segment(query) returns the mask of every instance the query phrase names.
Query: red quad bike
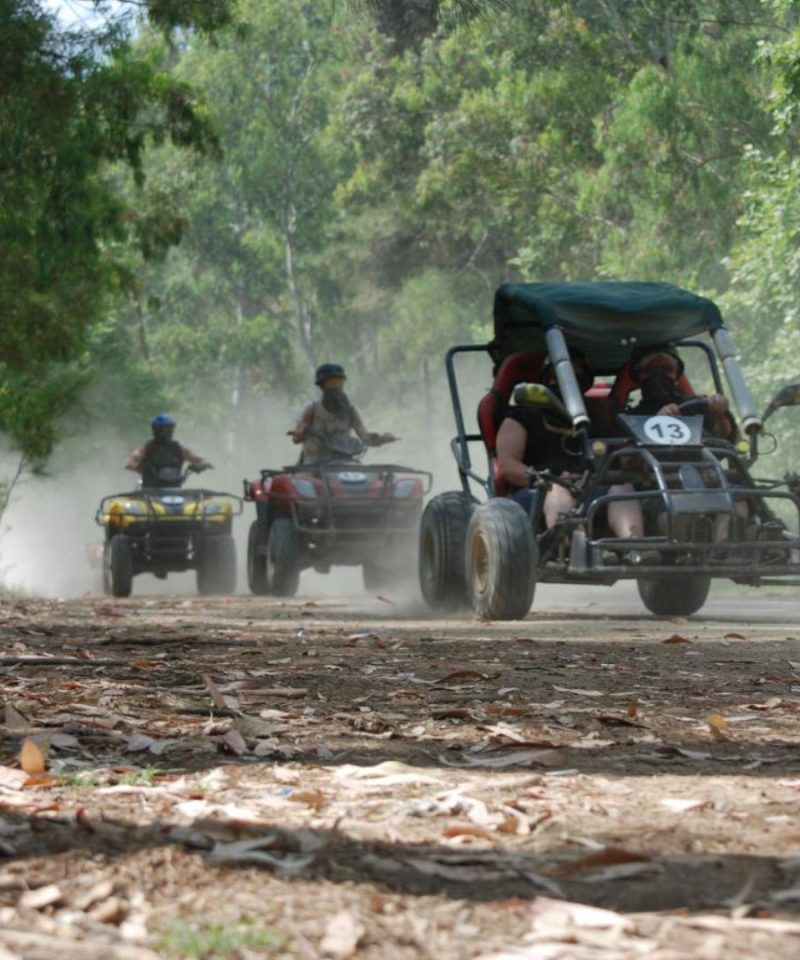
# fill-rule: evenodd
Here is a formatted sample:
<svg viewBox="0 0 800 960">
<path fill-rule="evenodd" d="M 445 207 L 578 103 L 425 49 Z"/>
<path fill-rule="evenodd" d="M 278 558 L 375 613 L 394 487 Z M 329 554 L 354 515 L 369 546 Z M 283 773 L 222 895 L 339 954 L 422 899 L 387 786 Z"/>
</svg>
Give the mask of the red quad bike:
<svg viewBox="0 0 800 960">
<path fill-rule="evenodd" d="M 259 480 L 244 480 L 244 499 L 255 503 L 256 517 L 249 529 L 247 556 L 247 577 L 252 594 L 292 597 L 298 589 L 301 570 L 310 568 L 325 574 L 335 565 L 362 566 L 365 587 L 370 591 L 380 589 L 404 577 L 413 577 L 415 552 L 424 495 L 431 489 L 431 473 L 393 464 L 367 465 L 359 462 L 368 446 L 355 438 L 343 437 L 330 442 L 331 458 L 321 462 L 284 467 L 278 470 L 263 469 Z"/>
<path fill-rule="evenodd" d="M 766 435 L 764 423 L 779 408 L 800 405 L 800 382 L 784 385 L 759 416 L 717 304 L 667 283 L 577 283 L 504 284 L 494 300 L 494 338 L 490 343 L 453 346 L 445 360 L 457 431 L 452 443 L 461 489 L 439 494 L 427 504 L 420 525 L 419 573 L 423 597 L 433 609 L 444 610 L 470 605 L 479 616 L 495 619 L 518 619 L 528 615 L 538 582 L 610 585 L 621 579 L 635 580 L 643 604 L 656 616 L 689 616 L 703 607 L 713 578 L 754 586 L 800 586 L 800 475 L 791 472 L 775 480 L 753 475 L 761 438 Z M 566 428 L 562 448 L 575 459 L 568 476 L 532 470 L 527 510 L 497 470 L 496 437 L 510 404 L 535 408 Z M 637 347 L 663 344 L 678 347 L 688 366 L 676 384 L 685 397 L 676 416 L 625 413 L 635 382 L 632 356 Z M 494 381 L 478 407 L 478 431 L 466 429 L 455 369 L 456 356 L 469 352 L 487 353 Z M 645 530 L 636 540 L 615 536 L 608 523 L 609 503 L 636 500 L 640 503 Z M 724 394 L 723 374 L 731 402 L 731 439 L 710 435 L 708 401 L 699 392 Z M 542 512 L 545 495 L 557 484 L 567 488 L 575 505 L 546 530 Z M 590 389 L 579 384 L 568 355 L 570 346 L 582 350 L 595 379 Z M 480 444 L 488 456 L 488 474 L 482 475 L 471 465 L 471 444 Z M 561 397 L 540 382 L 543 363 L 550 359 L 558 382 Z M 704 390 L 695 390 L 687 376 L 703 383 Z"/>
</svg>

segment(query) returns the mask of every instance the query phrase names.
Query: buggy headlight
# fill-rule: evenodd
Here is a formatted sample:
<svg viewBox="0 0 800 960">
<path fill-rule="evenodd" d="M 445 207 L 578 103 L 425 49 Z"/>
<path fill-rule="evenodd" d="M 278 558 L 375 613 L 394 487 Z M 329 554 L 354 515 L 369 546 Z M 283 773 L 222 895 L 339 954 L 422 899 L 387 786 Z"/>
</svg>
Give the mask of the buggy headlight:
<svg viewBox="0 0 800 960">
<path fill-rule="evenodd" d="M 125 503 L 125 512 L 129 514 L 136 515 L 142 515 L 144 512 L 143 506 L 139 503 L 129 501 Z"/>
<path fill-rule="evenodd" d="M 406 498 L 412 496 L 418 488 L 418 481 L 415 479 L 406 478 L 398 481 L 394 488 L 394 498 Z"/>
<path fill-rule="evenodd" d="M 208 503 L 203 507 L 203 511 L 204 515 L 209 516 L 217 515 L 223 511 L 223 507 L 221 503 L 212 501 Z"/>
<path fill-rule="evenodd" d="M 297 493 L 301 496 L 307 498 L 316 498 L 317 492 L 313 482 L 309 480 L 301 478 L 293 478 L 292 484 Z"/>
</svg>

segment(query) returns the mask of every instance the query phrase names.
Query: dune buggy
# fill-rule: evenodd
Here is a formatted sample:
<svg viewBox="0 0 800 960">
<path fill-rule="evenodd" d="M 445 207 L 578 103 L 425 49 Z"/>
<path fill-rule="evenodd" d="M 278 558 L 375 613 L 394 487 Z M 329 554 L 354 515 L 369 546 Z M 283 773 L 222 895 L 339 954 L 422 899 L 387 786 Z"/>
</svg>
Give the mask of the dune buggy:
<svg viewBox="0 0 800 960">
<path fill-rule="evenodd" d="M 342 439 L 341 449 L 334 448 L 332 458 L 315 464 L 301 464 L 276 470 L 262 469 L 258 481 L 244 480 L 244 499 L 255 503 L 256 517 L 249 529 L 247 557 L 248 585 L 255 595 L 293 596 L 298 589 L 301 570 L 308 568 L 327 574 L 333 565 L 361 566 L 365 588 L 374 591 L 408 575 L 413 577 L 418 530 L 423 501 L 431 483 L 431 473 L 393 464 L 364 464 L 359 461 L 368 447 L 350 437 Z"/>
<path fill-rule="evenodd" d="M 469 602 L 481 616 L 500 619 L 523 618 L 531 608 L 536 583 L 612 584 L 621 579 L 635 579 L 642 602 L 654 615 L 690 615 L 703 607 L 713 577 L 750 585 L 800 584 L 800 478 L 790 473 L 781 480 L 757 479 L 752 475 L 766 418 L 778 407 L 800 404 L 800 383 L 783 387 L 759 417 L 736 357 L 733 342 L 714 302 L 665 283 L 600 283 L 505 284 L 495 293 L 494 338 L 489 344 L 453 346 L 445 360 L 457 431 L 452 444 L 462 489 L 437 495 L 425 506 L 420 529 L 419 573 L 423 595 L 431 607 L 448 610 Z M 532 504 L 528 512 L 513 498 L 497 467 L 495 444 L 500 424 L 512 401 L 559 416 L 572 430 L 580 464 L 578 479 L 569 483 L 576 504 L 546 531 L 541 510 L 547 489 L 564 480 L 543 470 L 531 476 Z M 723 393 L 723 372 L 738 418 L 736 437 L 728 441 L 709 436 L 703 427 L 707 401 L 695 396 L 680 407 L 680 416 L 638 416 L 624 413 L 629 394 L 635 389 L 630 356 L 636 347 L 669 343 L 698 359 L 715 392 Z M 466 431 L 455 367 L 457 355 L 484 351 L 493 364 L 494 384 L 478 408 L 479 433 Z M 608 503 L 622 498 L 640 500 L 645 521 L 642 538 L 615 538 L 607 524 Z M 569 360 L 569 347 L 581 348 L 596 379 L 584 396 Z M 480 476 L 472 466 L 470 444 L 486 446 L 489 476 Z M 547 357 L 554 366 L 561 397 L 536 380 Z M 685 376 L 680 386 L 687 397 L 696 393 Z M 630 493 L 611 493 L 611 487 L 623 484 Z"/>
<path fill-rule="evenodd" d="M 242 512 L 242 500 L 235 495 L 203 489 L 181 489 L 189 474 L 197 471 L 190 465 L 183 472 L 178 468 L 162 468 L 158 488 L 143 487 L 131 492 L 112 494 L 102 499 L 95 520 L 104 527 L 105 535 L 102 556 L 103 584 L 105 593 L 118 597 L 130 596 L 134 575 L 148 571 L 163 580 L 168 573 L 196 569 L 197 589 L 202 594 L 233 594 L 236 587 L 236 549 L 231 531 L 233 517 Z"/>
</svg>

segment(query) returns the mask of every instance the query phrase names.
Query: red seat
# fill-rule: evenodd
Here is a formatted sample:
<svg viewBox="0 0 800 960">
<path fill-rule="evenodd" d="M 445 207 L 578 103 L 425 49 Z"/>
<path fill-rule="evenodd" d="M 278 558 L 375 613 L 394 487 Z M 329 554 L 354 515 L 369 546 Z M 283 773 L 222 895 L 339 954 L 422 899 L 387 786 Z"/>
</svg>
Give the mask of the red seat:
<svg viewBox="0 0 800 960">
<path fill-rule="evenodd" d="M 631 361 L 629 360 L 619 370 L 609 395 L 612 408 L 617 412 L 624 410 L 631 392 L 638 389 L 639 385 L 633 377 Z M 684 373 L 677 381 L 677 388 L 688 397 L 696 396 L 696 393 L 687 377 Z"/>
</svg>

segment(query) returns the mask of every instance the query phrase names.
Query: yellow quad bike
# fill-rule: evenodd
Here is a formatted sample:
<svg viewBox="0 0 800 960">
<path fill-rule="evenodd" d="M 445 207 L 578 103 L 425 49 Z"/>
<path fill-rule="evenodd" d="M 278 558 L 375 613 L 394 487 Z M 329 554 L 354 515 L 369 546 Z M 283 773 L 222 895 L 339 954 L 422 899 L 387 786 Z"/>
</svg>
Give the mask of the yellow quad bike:
<svg viewBox="0 0 800 960">
<path fill-rule="evenodd" d="M 158 487 L 142 487 L 132 492 L 115 493 L 102 499 L 95 518 L 105 531 L 102 561 L 104 593 L 124 598 L 131 594 L 133 578 L 137 573 L 148 572 L 163 580 L 169 573 L 195 569 L 199 594 L 233 594 L 236 587 L 236 547 L 231 531 L 233 517 L 242 513 L 242 500 L 235 495 L 203 489 L 182 489 L 182 484 L 191 473 L 198 472 L 191 464 L 183 472 L 178 468 L 162 468 Z"/>
</svg>

